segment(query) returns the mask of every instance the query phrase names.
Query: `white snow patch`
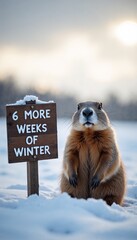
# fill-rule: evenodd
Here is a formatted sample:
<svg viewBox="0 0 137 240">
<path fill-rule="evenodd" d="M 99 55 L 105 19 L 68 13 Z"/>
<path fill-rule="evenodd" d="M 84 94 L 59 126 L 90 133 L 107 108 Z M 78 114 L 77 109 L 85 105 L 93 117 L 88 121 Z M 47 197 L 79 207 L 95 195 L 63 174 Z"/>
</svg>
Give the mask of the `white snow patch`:
<svg viewBox="0 0 137 240">
<path fill-rule="evenodd" d="M 12 200 L 6 201 L 3 200 L 3 204 L 1 204 L 0 215 L 1 220 L 0 231 L 1 239 L 34 239 L 70 239 L 91 239 L 91 235 L 93 239 L 108 239 L 111 234 L 111 239 L 131 239 L 135 239 L 135 236 L 137 236 L 136 221 L 136 217 L 131 214 L 124 212 L 123 210 L 119 211 L 119 206 L 114 208 L 107 206 L 106 203 L 101 200 L 96 200 L 92 199 L 86 200 L 80 199 L 82 200 L 74 199 L 70 198 L 67 194 L 63 194 L 50 200 L 45 198 L 41 196 L 39 197 L 36 195 L 31 196 L 27 199 L 23 200 L 13 201 Z"/>
<path fill-rule="evenodd" d="M 36 104 L 46 104 L 53 103 L 55 102 L 51 100 L 47 102 L 48 101 L 43 101 L 39 100 L 37 96 L 31 95 L 26 95 L 24 98 L 24 99 L 16 101 L 16 103 L 8 104 L 6 105 L 8 106 L 12 105 L 10 106 L 15 105 L 26 105 L 26 102 L 32 101 L 36 101 Z"/>
<path fill-rule="evenodd" d="M 64 145 L 70 129 L 70 122 L 65 119 L 59 119 L 58 121 L 59 159 L 39 161 L 39 173 L 40 195 L 33 195 L 27 198 L 26 165 L 25 163 L 15 164 L 8 164 L 7 154 L 6 121 L 4 118 L 0 120 L 0 131 L 1 135 L 0 148 L 0 239 L 7 240 L 31 240 L 29 239 L 36 240 L 38 239 L 43 240 L 89 240 L 93 239 L 100 240 L 105 240 L 109 239 L 114 240 L 137 240 L 137 173 L 136 169 L 137 149 L 136 151 L 137 135 L 135 129 L 137 129 L 137 123 L 115 123 L 115 126 L 122 157 L 126 167 L 127 177 L 127 192 L 124 201 L 124 206 L 122 207 L 114 203 L 110 208 L 103 200 L 87 199 L 89 200 L 71 198 L 65 193 L 61 195 L 59 188 L 59 182 L 61 170 Z"/>
</svg>

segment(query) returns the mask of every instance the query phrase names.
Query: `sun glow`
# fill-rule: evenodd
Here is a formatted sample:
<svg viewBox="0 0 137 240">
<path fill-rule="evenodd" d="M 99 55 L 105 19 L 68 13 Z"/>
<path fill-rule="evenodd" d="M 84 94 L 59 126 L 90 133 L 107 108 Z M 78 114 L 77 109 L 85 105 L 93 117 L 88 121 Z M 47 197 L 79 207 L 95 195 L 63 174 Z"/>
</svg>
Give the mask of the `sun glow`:
<svg viewBox="0 0 137 240">
<path fill-rule="evenodd" d="M 125 45 L 129 46 L 137 44 L 137 23 L 132 21 L 126 21 L 121 23 L 115 27 L 114 32 L 115 37 L 119 40 Z"/>
<path fill-rule="evenodd" d="M 84 98 L 88 95 L 100 93 L 106 89 L 112 88 L 111 83 L 113 83 L 120 79 L 136 79 L 136 63 L 131 59 L 123 59 L 119 52 L 116 59 L 104 57 L 104 53 L 102 56 L 100 42 L 93 41 L 89 34 L 76 34 L 72 33 L 61 38 L 62 39 L 61 43 L 53 45 L 52 49 L 43 48 L 42 50 L 34 49 L 25 49 L 14 47 L 0 47 L 0 78 L 3 79 L 7 76 L 12 75 L 16 80 L 20 87 L 32 86 L 40 92 L 43 93 L 47 91 L 59 93 L 59 92 L 72 93 L 76 93 Z M 110 33 L 114 35 L 114 27 L 111 26 Z"/>
</svg>

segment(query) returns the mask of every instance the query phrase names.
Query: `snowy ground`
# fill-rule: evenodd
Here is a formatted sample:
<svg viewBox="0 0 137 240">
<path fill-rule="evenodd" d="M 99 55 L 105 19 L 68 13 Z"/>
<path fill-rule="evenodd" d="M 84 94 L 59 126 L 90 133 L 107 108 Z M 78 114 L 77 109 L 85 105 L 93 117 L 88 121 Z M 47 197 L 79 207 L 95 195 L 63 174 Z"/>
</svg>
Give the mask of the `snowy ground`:
<svg viewBox="0 0 137 240">
<path fill-rule="evenodd" d="M 106 205 L 106 203 L 101 200 L 97 200 L 91 199 L 87 200 L 79 200 L 70 198 L 67 194 L 60 194 L 59 187 L 59 177 L 61 169 L 61 161 L 66 137 L 70 129 L 68 120 L 58 120 L 59 157 L 59 159 L 44 161 L 39 161 L 39 172 L 40 196 L 33 195 L 27 198 L 26 167 L 26 163 L 8 164 L 7 155 L 7 145 L 5 119 L 0 119 L 0 132 L 1 136 L 0 141 L 0 239 L 3 240 L 37 240 L 66 239 L 79 240 L 86 239 L 84 240 L 113 239 L 137 239 L 137 123 L 129 123 L 115 122 L 113 125 L 116 131 L 121 152 L 126 168 L 128 185 L 123 208 L 115 204 L 110 207 Z"/>
</svg>

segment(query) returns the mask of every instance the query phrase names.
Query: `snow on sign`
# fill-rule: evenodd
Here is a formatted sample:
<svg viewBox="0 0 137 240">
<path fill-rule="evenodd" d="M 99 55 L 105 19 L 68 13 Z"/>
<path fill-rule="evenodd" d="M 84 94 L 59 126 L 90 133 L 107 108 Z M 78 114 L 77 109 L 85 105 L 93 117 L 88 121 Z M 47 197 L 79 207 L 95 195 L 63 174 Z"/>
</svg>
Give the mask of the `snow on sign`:
<svg viewBox="0 0 137 240">
<path fill-rule="evenodd" d="M 9 163 L 24 162 L 39 160 L 50 159 L 57 158 L 58 153 L 57 152 L 57 136 L 56 105 L 55 103 L 35 104 L 33 100 L 24 105 L 6 105 L 7 117 L 7 123 L 8 145 L 8 159 Z"/>
</svg>

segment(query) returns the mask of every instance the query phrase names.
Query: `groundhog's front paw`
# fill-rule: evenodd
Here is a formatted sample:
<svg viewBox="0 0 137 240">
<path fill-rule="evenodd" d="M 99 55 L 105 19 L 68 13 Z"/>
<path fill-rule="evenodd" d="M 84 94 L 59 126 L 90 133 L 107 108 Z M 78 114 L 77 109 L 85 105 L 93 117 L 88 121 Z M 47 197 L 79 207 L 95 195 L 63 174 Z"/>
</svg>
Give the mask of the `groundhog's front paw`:
<svg viewBox="0 0 137 240">
<path fill-rule="evenodd" d="M 97 188 L 99 186 L 100 182 L 100 181 L 96 175 L 92 178 L 91 182 L 90 187 L 93 189 Z"/>
<path fill-rule="evenodd" d="M 69 177 L 69 182 L 72 186 L 76 188 L 77 184 L 77 177 L 76 173 L 73 173 L 71 177 Z"/>
</svg>

